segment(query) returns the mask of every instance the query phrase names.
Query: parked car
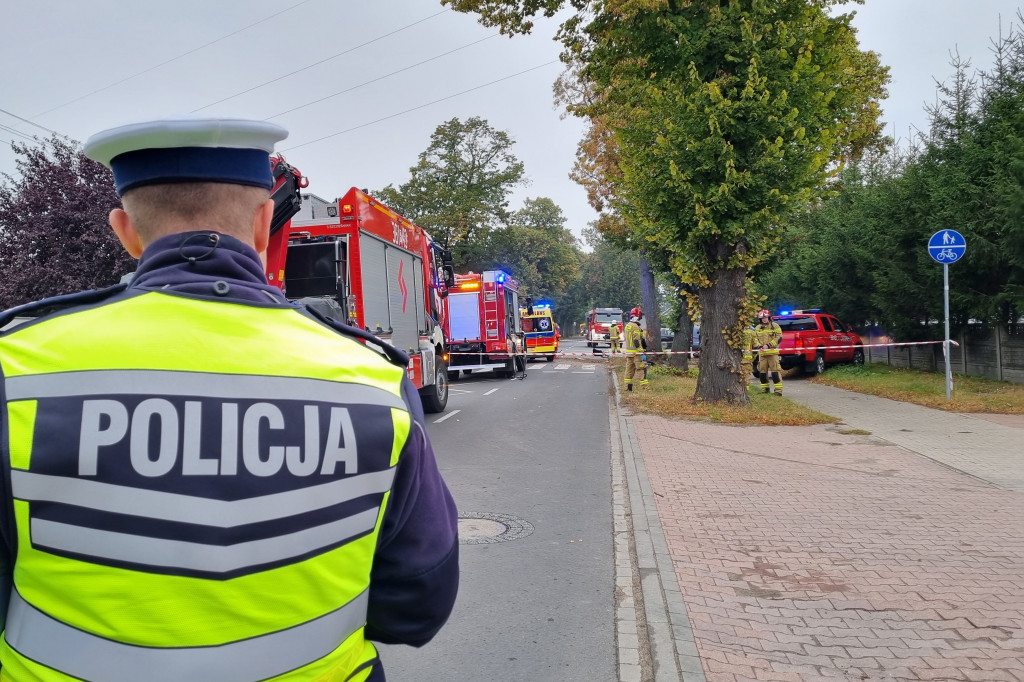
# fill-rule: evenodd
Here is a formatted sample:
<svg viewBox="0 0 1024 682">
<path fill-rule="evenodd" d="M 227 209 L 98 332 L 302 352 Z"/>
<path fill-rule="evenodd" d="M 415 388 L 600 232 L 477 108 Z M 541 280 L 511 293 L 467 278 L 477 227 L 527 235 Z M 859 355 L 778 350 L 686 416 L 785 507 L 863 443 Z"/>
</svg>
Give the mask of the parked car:
<svg viewBox="0 0 1024 682">
<path fill-rule="evenodd" d="M 660 336 L 661 342 L 663 347 L 668 347 L 672 344 L 675 332 L 671 328 L 662 327 Z"/>
<path fill-rule="evenodd" d="M 860 336 L 848 325 L 831 315 L 817 309 L 789 311 L 771 318 L 781 327 L 783 333 L 779 348 L 780 365 L 785 370 L 801 366 L 805 372 L 818 374 L 823 373 L 828 365 L 843 363 L 864 364 L 863 343 Z"/>
</svg>

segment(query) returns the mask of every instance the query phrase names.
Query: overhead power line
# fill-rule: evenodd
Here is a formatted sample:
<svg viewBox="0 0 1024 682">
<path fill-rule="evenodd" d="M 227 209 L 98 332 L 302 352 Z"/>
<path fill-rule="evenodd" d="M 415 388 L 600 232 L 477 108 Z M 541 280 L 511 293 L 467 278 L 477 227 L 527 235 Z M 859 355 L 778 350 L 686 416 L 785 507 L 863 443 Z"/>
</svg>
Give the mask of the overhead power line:
<svg viewBox="0 0 1024 682">
<path fill-rule="evenodd" d="M 61 133 L 48 128 L 28 119 L 24 118 L 6 110 L 0 108 L 0 112 L 19 120 L 34 126 L 52 134 L 61 135 Z"/>
<path fill-rule="evenodd" d="M 290 151 L 304 147 L 387 120 L 428 107 L 432 105 L 490 86 L 559 62 L 556 60 L 552 60 L 525 70 L 450 95 L 386 116 L 343 130 L 320 137 L 282 150 L 283 151 Z"/>
<path fill-rule="evenodd" d="M 34 115 L 36 117 L 47 114 L 109 89 L 183 58 L 236 35 L 307 3 L 313 0 L 301 0 L 301 1 L 255 22 L 176 56 L 102 87 Z"/>
<path fill-rule="evenodd" d="M 34 138 L 11 127 L 0 123 L 0 130 L 19 136 L 27 140 L 33 141 Z"/>
<path fill-rule="evenodd" d="M 254 91 L 335 59 L 339 57 L 350 53 L 376 42 L 406 30 L 452 10 L 446 9 L 357 45 L 291 72 L 238 92 L 193 110 L 189 113 L 195 113 Z"/>
<path fill-rule="evenodd" d="M 363 82 L 320 98 L 267 117 L 269 119 L 276 118 L 325 101 L 332 98 L 360 88 L 370 84 L 378 82 L 414 68 L 449 55 L 500 35 L 499 33 L 495 33 L 483 38 L 461 46 L 430 58 L 423 60 L 389 73 Z"/>
</svg>

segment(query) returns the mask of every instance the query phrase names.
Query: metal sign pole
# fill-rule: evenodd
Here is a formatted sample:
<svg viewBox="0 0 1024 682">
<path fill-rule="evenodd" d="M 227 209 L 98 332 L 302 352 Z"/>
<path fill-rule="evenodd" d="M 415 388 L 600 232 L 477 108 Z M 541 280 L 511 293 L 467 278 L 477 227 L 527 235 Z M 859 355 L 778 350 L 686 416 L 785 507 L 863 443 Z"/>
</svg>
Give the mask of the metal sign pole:
<svg viewBox="0 0 1024 682">
<path fill-rule="evenodd" d="M 943 341 L 943 348 L 945 360 L 945 373 L 947 402 L 951 400 L 952 380 L 950 349 L 949 292 L 949 282 L 948 267 L 950 263 L 955 262 L 963 257 L 966 251 L 966 239 L 958 232 L 951 229 L 941 229 L 930 237 L 928 244 L 928 252 L 931 258 L 943 266 L 945 335 Z"/>
<path fill-rule="evenodd" d="M 945 325 L 945 334 L 943 343 L 945 362 L 946 392 L 947 401 L 951 400 L 952 381 L 951 372 L 950 345 L 949 283 L 948 270 L 948 264 L 943 263 L 944 283 L 944 303 Z"/>
</svg>

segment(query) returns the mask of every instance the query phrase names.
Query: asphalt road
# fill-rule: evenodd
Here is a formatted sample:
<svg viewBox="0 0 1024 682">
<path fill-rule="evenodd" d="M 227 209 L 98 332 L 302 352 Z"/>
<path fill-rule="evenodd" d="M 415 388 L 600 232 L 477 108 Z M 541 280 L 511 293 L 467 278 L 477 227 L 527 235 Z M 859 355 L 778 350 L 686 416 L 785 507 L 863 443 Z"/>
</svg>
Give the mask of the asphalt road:
<svg viewBox="0 0 1024 682">
<path fill-rule="evenodd" d="M 454 381 L 446 413 L 428 416 L 428 428 L 439 463 L 460 509 L 461 588 L 455 610 L 446 628 L 424 649 L 379 646 L 388 680 L 469 682 L 517 680 L 611 682 L 617 679 L 614 642 L 614 593 L 607 376 L 604 364 L 559 358 L 552 362 L 530 362 L 526 380 L 499 379 L 489 372 L 477 372 Z M 588 350 L 581 344 L 568 343 L 562 350 Z"/>
</svg>

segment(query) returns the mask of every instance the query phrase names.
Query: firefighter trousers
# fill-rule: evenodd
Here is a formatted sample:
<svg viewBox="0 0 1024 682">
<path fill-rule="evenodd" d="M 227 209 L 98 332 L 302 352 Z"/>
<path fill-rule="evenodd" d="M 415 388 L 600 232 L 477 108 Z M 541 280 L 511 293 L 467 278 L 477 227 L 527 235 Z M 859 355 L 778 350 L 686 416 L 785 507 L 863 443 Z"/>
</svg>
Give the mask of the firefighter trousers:
<svg viewBox="0 0 1024 682">
<path fill-rule="evenodd" d="M 612 353 L 621 352 L 620 344 L 620 340 L 617 338 L 611 338 L 610 341 L 611 348 L 610 352 Z"/>
<path fill-rule="evenodd" d="M 771 372 L 774 386 L 774 391 L 776 395 L 781 395 L 783 387 L 781 377 L 781 369 L 778 354 L 772 353 L 762 353 L 758 354 L 758 368 L 760 375 L 761 388 L 763 393 L 769 393 L 769 380 L 768 373 Z"/>
<path fill-rule="evenodd" d="M 626 358 L 625 383 L 628 390 L 632 390 L 633 380 L 639 370 L 640 376 L 639 385 L 644 386 L 649 383 L 646 377 L 646 370 L 639 354 L 635 353 L 627 353 Z"/>
<path fill-rule="evenodd" d="M 746 356 L 741 360 L 740 369 L 741 382 L 749 391 L 750 387 L 749 381 L 753 371 L 753 362 L 752 357 Z"/>
</svg>

